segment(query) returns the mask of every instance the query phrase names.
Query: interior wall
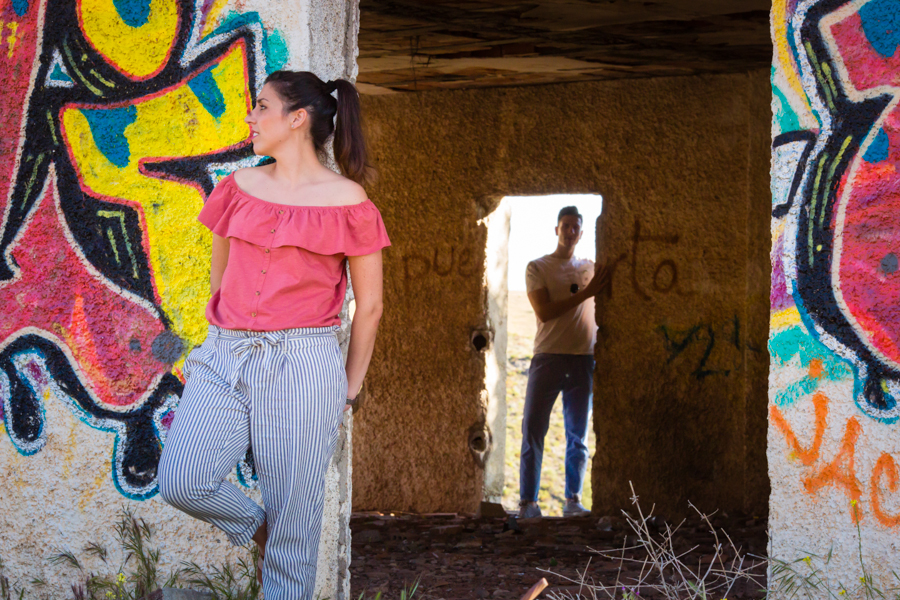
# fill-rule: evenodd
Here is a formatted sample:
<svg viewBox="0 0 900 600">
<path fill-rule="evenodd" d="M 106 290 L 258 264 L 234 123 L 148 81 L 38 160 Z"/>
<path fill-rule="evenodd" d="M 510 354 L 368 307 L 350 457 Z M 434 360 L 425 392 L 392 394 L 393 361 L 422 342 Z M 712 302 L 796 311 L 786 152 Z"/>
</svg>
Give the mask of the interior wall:
<svg viewBox="0 0 900 600">
<path fill-rule="evenodd" d="M 381 178 L 368 191 L 385 216 L 394 246 L 385 254 L 385 314 L 367 384 L 367 402 L 355 419 L 354 509 L 474 512 L 481 497 L 483 475 L 466 443 L 486 419 L 484 356 L 469 346 L 471 331 L 486 325 L 486 301 L 483 283 L 486 230 L 479 222 L 507 194 L 599 193 L 605 196 L 601 255 L 616 262 L 611 289 L 598 303 L 600 329 L 594 415 L 597 445 L 593 468 L 594 507 L 605 512 L 628 504 L 630 479 L 637 492 L 667 511 L 681 510 L 686 499 L 712 508 L 765 510 L 767 491 L 765 452 L 765 328 L 768 296 L 767 251 L 754 236 L 765 230 L 768 210 L 766 158 L 769 118 L 763 108 L 768 101 L 767 72 L 744 74 L 363 97 L 372 156 Z"/>
</svg>

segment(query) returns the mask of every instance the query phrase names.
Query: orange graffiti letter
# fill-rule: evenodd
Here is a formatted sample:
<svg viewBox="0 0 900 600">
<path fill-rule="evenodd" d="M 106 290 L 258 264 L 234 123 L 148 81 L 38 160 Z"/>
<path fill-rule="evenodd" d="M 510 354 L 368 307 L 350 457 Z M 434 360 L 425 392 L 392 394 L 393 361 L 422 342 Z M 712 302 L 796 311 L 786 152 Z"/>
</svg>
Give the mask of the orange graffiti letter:
<svg viewBox="0 0 900 600">
<path fill-rule="evenodd" d="M 819 473 L 806 479 L 803 484 L 808 493 L 813 493 L 828 485 L 836 485 L 843 488 L 845 493 L 851 499 L 851 516 L 856 523 L 860 519 L 861 513 L 858 504 L 861 494 L 861 486 L 856 476 L 854 463 L 855 455 L 855 445 L 862 429 L 857 420 L 854 416 L 848 421 L 840 449 L 832 462 L 821 469 Z"/>
<path fill-rule="evenodd" d="M 881 503 L 881 494 L 880 483 L 883 475 L 885 475 L 887 480 L 887 490 L 893 493 L 897 492 L 898 486 L 898 468 L 893 458 L 888 453 L 883 453 L 879 458 L 874 468 L 871 480 L 871 500 L 873 512 L 880 523 L 887 527 L 895 527 L 900 525 L 900 515 L 890 515 L 885 512 Z"/>
<path fill-rule="evenodd" d="M 803 465 L 811 465 L 818 459 L 826 425 L 828 410 L 828 399 L 824 394 L 816 393 L 812 398 L 815 411 L 815 431 L 812 446 L 808 449 L 802 448 L 795 434 L 779 409 L 773 405 L 770 409 L 770 418 L 775 426 L 783 433 L 788 444 L 792 449 L 792 454 L 796 456 Z"/>
</svg>

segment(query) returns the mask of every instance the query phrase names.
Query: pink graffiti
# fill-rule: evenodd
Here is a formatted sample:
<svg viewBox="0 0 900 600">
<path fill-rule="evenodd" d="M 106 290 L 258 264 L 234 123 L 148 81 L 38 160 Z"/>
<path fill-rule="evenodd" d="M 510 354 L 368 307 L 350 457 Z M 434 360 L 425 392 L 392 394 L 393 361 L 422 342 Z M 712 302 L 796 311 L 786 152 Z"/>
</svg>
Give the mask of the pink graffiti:
<svg viewBox="0 0 900 600">
<path fill-rule="evenodd" d="M 51 179 L 25 231 L 20 235 L 11 253 L 19 272 L 14 279 L 0 283 L 0 348 L 4 348 L 20 335 L 36 333 L 56 342 L 68 354 L 70 365 L 97 402 L 110 407 L 130 407 L 144 400 L 171 366 L 156 359 L 152 352 L 152 343 L 165 328 L 159 318 L 151 309 L 128 298 L 113 286 L 76 252 L 66 235 L 66 228 L 58 208 L 55 187 Z M 16 43 L 4 67 L 4 73 L 16 75 L 5 78 L 0 89 L 0 127 L 7 132 L 19 132 L 27 108 L 32 69 L 40 40 L 37 28 L 39 10 L 30 10 L 22 17 L 15 16 L 9 0 L 0 0 L 0 16 L 17 22 Z M 35 160 L 34 156 L 21 156 L 19 135 L 0 136 L 0 214 L 5 222 L 11 183 L 19 160 Z"/>
<path fill-rule="evenodd" d="M 836 243 L 834 257 L 839 270 L 834 284 L 843 298 L 844 310 L 856 323 L 855 328 L 868 345 L 896 367 L 900 366 L 900 233 L 900 112 L 896 105 L 875 126 L 868 145 L 854 159 L 839 188 L 835 237 Z M 855 11 L 831 25 L 830 30 L 838 50 L 835 59 L 843 69 L 845 87 L 849 96 L 860 99 L 890 93 L 900 93 L 900 51 L 889 57 L 879 54 L 867 39 L 859 13 Z"/>
<path fill-rule="evenodd" d="M 128 406 L 141 402 L 171 367 L 153 357 L 152 342 L 165 328 L 152 311 L 125 297 L 112 287 L 77 254 L 65 236 L 65 227 L 57 210 L 55 187 L 50 183 L 27 230 L 12 253 L 21 273 L 14 280 L 0 284 L 0 310 L 5 316 L 0 325 L 0 347 L 21 333 L 37 331 L 65 348 L 72 366 L 88 389 L 100 403 L 113 406 Z"/>
<path fill-rule="evenodd" d="M 43 369 L 33 360 L 27 363 L 26 368 L 31 379 L 43 388 L 49 383 Z"/>
<path fill-rule="evenodd" d="M 38 11 L 28 11 L 24 17 L 18 17 L 13 9 L 11 0 L 0 0 L 0 18 L 5 23 L 13 22 L 17 24 L 14 44 L 11 57 L 0 52 L 0 60 L 4 61 L 4 73 L 17 75 L 4 77 L 0 90 L 0 105 L 3 109 L 0 113 L 0 131 L 9 132 L 18 132 L 22 124 L 30 85 L 30 73 L 36 56 L 38 39 L 37 22 Z M 20 140 L 18 135 L 7 135 L 0 136 L 0 193 L 0 215 L 4 212 L 10 186 L 14 173 L 13 169 Z"/>
</svg>

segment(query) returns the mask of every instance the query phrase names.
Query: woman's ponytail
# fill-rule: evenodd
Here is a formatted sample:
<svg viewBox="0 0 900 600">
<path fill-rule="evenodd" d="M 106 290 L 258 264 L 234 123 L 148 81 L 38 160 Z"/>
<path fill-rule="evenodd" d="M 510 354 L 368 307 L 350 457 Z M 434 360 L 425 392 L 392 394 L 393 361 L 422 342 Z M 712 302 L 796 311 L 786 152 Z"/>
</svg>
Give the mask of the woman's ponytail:
<svg viewBox="0 0 900 600">
<path fill-rule="evenodd" d="M 371 181 L 374 177 L 374 170 L 368 162 L 367 152 L 362 130 L 361 111 L 359 95 L 354 85 L 345 79 L 337 79 L 333 83 L 337 92 L 338 102 L 333 146 L 336 162 L 345 176 L 363 185 Z"/>
<path fill-rule="evenodd" d="M 372 181 L 375 174 L 374 169 L 368 164 L 367 155 L 361 122 L 361 111 L 358 92 L 353 84 L 343 79 L 325 82 L 311 72 L 298 72 L 283 70 L 268 75 L 266 82 L 274 86 L 285 103 L 286 113 L 303 107 L 309 112 L 311 120 L 310 132 L 317 152 L 323 150 L 328 137 L 334 132 L 334 149 L 335 159 L 344 176 L 363 185 Z M 331 94 L 337 91 L 337 101 Z"/>
</svg>

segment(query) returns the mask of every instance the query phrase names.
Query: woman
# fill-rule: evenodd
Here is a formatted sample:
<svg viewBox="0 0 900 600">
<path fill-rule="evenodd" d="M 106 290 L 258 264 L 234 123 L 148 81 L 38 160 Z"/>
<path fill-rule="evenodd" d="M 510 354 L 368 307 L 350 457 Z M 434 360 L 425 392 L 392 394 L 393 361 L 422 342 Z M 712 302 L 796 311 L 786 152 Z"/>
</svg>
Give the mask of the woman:
<svg viewBox="0 0 900 600">
<path fill-rule="evenodd" d="M 242 545 L 253 539 L 260 549 L 263 590 L 267 600 L 304 600 L 312 597 L 324 501 L 324 479 L 344 412 L 359 392 L 371 357 L 382 308 L 382 248 L 390 244 L 379 212 L 361 186 L 369 174 L 361 129 L 358 94 L 352 84 L 343 80 L 325 83 L 312 73 L 280 71 L 269 76 L 247 121 L 255 154 L 274 157 L 275 163 L 236 171 L 219 182 L 197 218 L 213 232 L 210 280 L 212 295 L 206 310 L 210 333 L 202 345 L 191 352 L 183 368 L 187 382 L 159 464 L 159 495 L 168 503 L 223 530 L 233 544 Z M 264 509 L 224 479 L 251 445 Z M 347 283 L 345 260 L 349 263 L 356 303 L 346 368 L 335 336 Z M 320 164 L 317 155 L 333 132 L 335 158 L 346 178 Z"/>
</svg>

